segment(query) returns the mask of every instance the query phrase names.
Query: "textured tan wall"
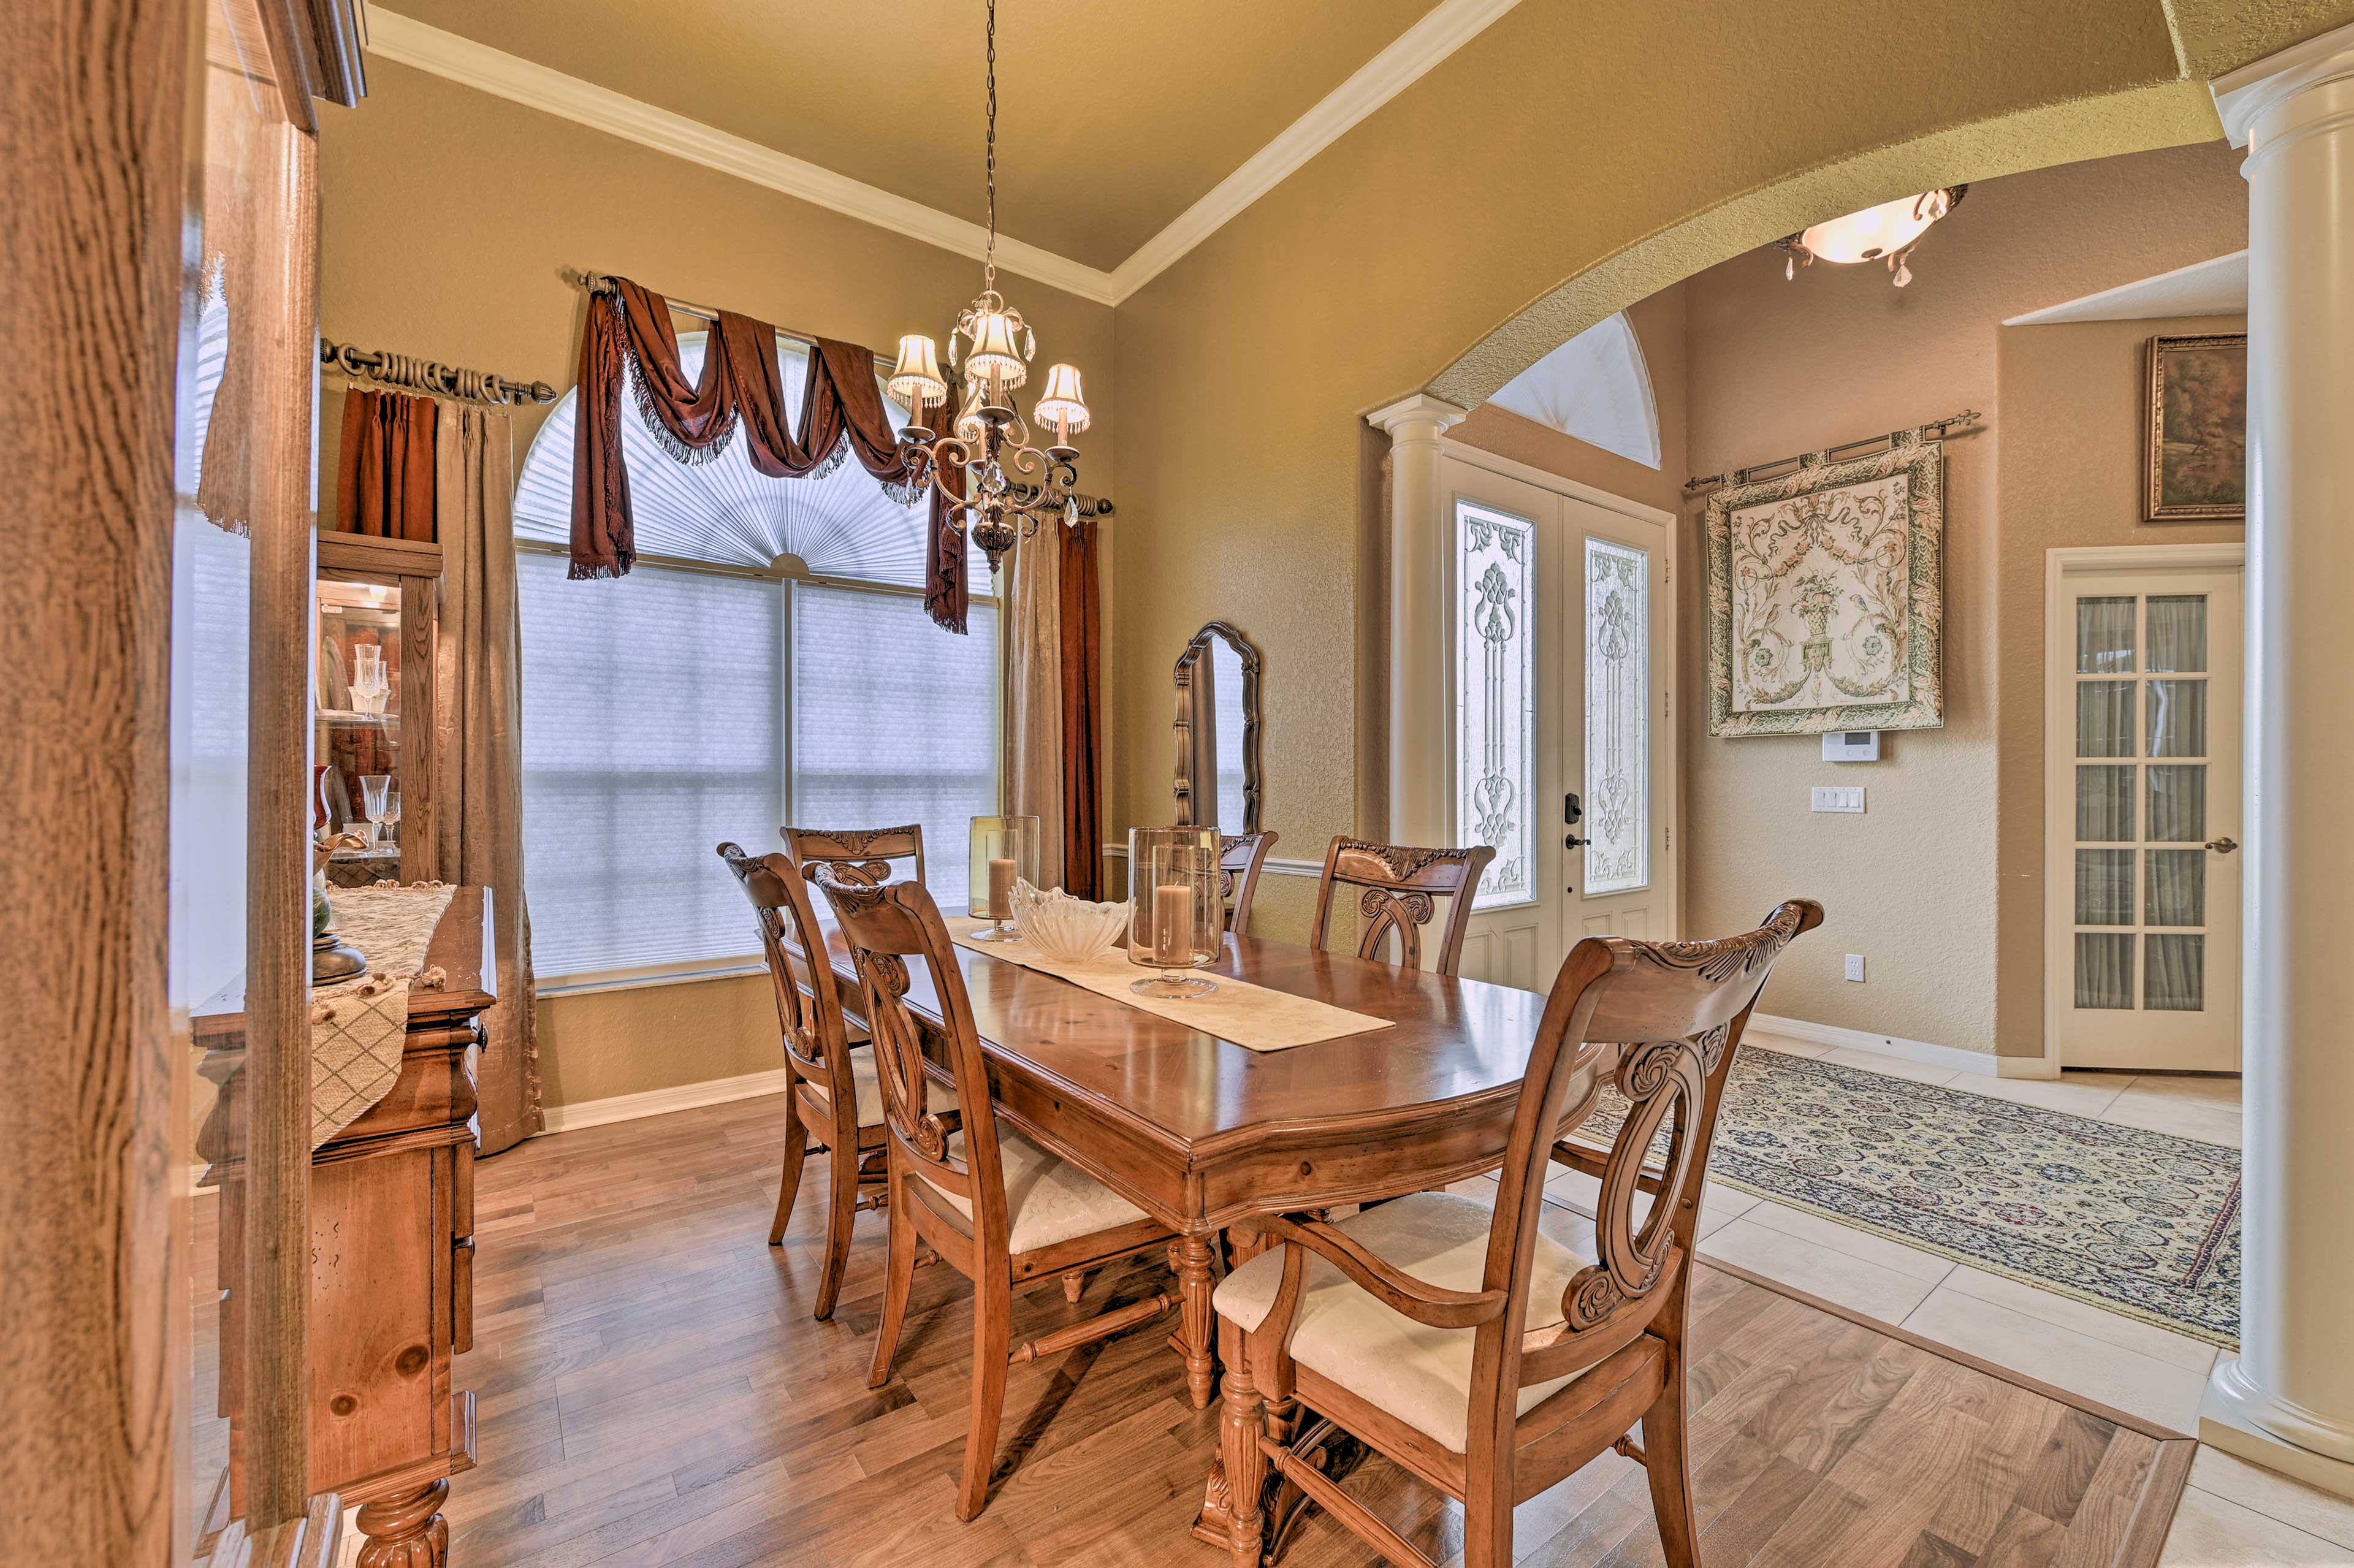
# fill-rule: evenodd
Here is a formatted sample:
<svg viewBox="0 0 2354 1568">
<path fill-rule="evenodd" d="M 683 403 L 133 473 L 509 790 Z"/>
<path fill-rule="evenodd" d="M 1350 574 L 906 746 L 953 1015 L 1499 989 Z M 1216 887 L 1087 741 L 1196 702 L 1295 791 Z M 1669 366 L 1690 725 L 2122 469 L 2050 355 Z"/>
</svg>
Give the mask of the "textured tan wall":
<svg viewBox="0 0 2354 1568">
<path fill-rule="evenodd" d="M 2002 515 L 1999 596 L 2001 635 L 1998 647 L 2001 832 L 1999 842 L 1999 1037 L 2003 1054 L 2038 1055 L 2043 1037 L 2045 852 L 2044 841 L 2046 551 L 2060 546 L 2165 545 L 2242 540 L 2243 525 L 2149 524 L 2142 522 L 2142 429 L 2147 400 L 2146 341 L 2154 334 L 2244 332 L 2245 315 L 2005 328 L 1998 335 L 1998 376 L 2006 431 L 1997 458 Z M 2210 204 L 2225 210 L 2205 217 L 2229 235 L 2232 192 L 2200 185 L 2184 217 Z M 2244 196 L 2235 209 L 2244 224 Z"/>
<path fill-rule="evenodd" d="M 329 338 L 570 387 L 585 296 L 560 275 L 566 267 L 622 273 L 680 298 L 737 308 L 794 329 L 889 347 L 904 330 L 944 331 L 951 312 L 980 287 L 978 263 L 747 183 L 378 58 L 370 60 L 370 96 L 358 111 L 323 110 L 321 328 Z M 546 1103 L 565 1104 L 778 1067 L 777 1023 L 763 980 L 749 979 L 551 998 L 539 1010 Z M 1113 493 L 1112 312 L 1017 280 L 1012 291 L 1035 325 L 1042 351 L 1080 367 L 1096 407 L 1096 426 L 1082 439 L 1084 483 Z M 340 425 L 340 382 L 332 382 L 322 421 L 322 501 L 331 512 Z M 515 416 L 518 463 L 544 414 L 526 408 Z M 750 822 L 737 836 L 746 843 L 769 842 L 775 824 Z"/>
<path fill-rule="evenodd" d="M 1824 765 L 1818 736 L 1709 739 L 1701 701 L 1686 709 L 1686 928 L 1699 934 L 1740 928 L 1784 896 L 1805 894 L 1826 902 L 1826 928 L 1777 968 L 1772 1011 L 1784 1015 L 1984 1053 L 1997 1048 L 1999 906 L 1996 846 L 2041 842 L 2041 798 L 2006 799 L 1999 780 L 2000 649 L 2041 633 L 2040 571 L 2046 545 L 2082 542 L 2068 517 L 2046 517 L 2006 541 L 2006 515 L 2051 497 L 1998 497 L 1999 453 L 2022 434 L 2130 478 L 2139 423 L 2133 405 L 2011 408 L 1999 385 L 1997 351 L 2003 318 L 2231 251 L 2245 243 L 2245 193 L 2232 150 L 2213 143 L 2066 166 L 1979 185 L 1919 249 L 1911 287 L 1895 291 L 1882 269 L 1817 266 L 1786 283 L 1777 253 L 1749 253 L 1709 270 L 1689 283 L 1691 464 L 1706 473 L 1850 440 L 1972 408 L 1988 414 L 1985 430 L 1946 444 L 1946 727 L 1886 736 L 1878 765 Z M 1811 785 L 1862 784 L 1870 809 L 1861 817 L 1810 812 Z M 1698 569 L 1687 574 L 1685 670 L 1705 677 Z M 2031 600 L 2003 588 L 2005 563 L 2039 577 Z M 2040 1028 L 1999 1034 L 2009 1054 L 2040 1053 Z M 1697 507 L 1686 507 L 1687 559 L 1702 563 Z M 1866 956 L 1867 983 L 1841 980 L 1841 956 Z M 2040 686 L 2029 697 L 2040 726 Z"/>
<path fill-rule="evenodd" d="M 1843 210 L 1932 184 L 2214 135 L 2213 111 L 2199 85 L 2180 80 L 2161 11 L 2123 0 L 2034 12 L 2034 48 L 2008 48 L 1986 5 L 1906 10 L 1897 48 L 1884 6 L 1829 4 L 1766 21 L 1736 7 L 1671 8 L 1606 0 L 1594 5 L 1522 5 L 1318 156 L 1118 309 L 1116 371 L 1120 425 L 1119 668 L 1112 677 L 1110 835 L 1166 815 L 1170 768 L 1168 666 L 1195 628 L 1221 615 L 1245 627 L 1267 654 L 1266 817 L 1289 855 L 1380 819 L 1380 514 L 1369 484 L 1363 413 L 1426 384 L 1480 400 L 1527 364 L 1596 319 L 1789 228 L 1800 213 Z M 1287 896 L 1259 924 L 1273 936 L 1304 932 Z M 1817 90 L 1839 113 L 1794 113 Z M 1790 71 L 1752 69 L 1768 47 Z"/>
</svg>

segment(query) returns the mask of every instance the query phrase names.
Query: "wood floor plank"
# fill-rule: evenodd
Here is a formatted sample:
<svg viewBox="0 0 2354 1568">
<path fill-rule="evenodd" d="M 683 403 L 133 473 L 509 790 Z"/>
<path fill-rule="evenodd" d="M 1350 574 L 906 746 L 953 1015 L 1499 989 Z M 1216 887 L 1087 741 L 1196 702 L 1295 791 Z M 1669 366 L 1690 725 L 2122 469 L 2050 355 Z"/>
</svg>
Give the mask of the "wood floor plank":
<svg viewBox="0 0 2354 1568">
<path fill-rule="evenodd" d="M 919 1270 L 893 1380 L 875 1391 L 864 1383 L 883 1282 L 885 1218 L 862 1213 L 833 1319 L 810 1318 L 822 1265 L 825 1169 L 812 1163 L 784 1246 L 766 1245 L 781 1147 L 781 1100 L 745 1101 L 534 1140 L 478 1168 L 475 1349 L 458 1361 L 456 1383 L 478 1393 L 480 1466 L 454 1482 L 448 1510 L 456 1568 L 737 1568 L 752 1564 L 955 1564 L 959 1568 L 1197 1568 L 1220 1559 L 1187 1534 L 1218 1439 L 1218 1410 L 1193 1411 L 1159 1325 L 1012 1369 L 989 1510 L 969 1526 L 953 1519 L 971 1376 L 970 1288 L 949 1268 Z M 1708 1568 L 1837 1563 L 1843 1568 L 2105 1568 L 2126 1533 L 2161 1529 L 2184 1467 L 2159 1464 L 2158 1439 L 1751 1280 L 1702 1266 L 1694 1277 L 1688 1388 L 1696 1513 Z M 1606 1454 L 1594 1467 L 1520 1510 L 1522 1561 L 1561 1568 L 1660 1568 L 1648 1483 L 1638 1466 Z M 1461 1550 L 1460 1508 L 1376 1455 L 1344 1478 L 1350 1494 L 1441 1563 Z M 1013 1299 L 1017 1339 L 1166 1289 L 1166 1266 L 1146 1256 L 1097 1272 L 1076 1308 L 1049 1282 Z M 1279 1568 L 1371 1568 L 1375 1556 L 1320 1510 L 1309 1510 L 1289 1539 Z"/>
</svg>

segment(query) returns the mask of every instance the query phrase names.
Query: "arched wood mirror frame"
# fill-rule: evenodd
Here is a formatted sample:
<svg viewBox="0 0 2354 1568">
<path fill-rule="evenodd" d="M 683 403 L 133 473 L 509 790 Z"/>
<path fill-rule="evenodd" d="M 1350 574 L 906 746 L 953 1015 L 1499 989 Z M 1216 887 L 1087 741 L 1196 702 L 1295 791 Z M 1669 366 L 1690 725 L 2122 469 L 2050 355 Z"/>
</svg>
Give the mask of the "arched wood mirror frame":
<svg viewBox="0 0 2354 1568">
<path fill-rule="evenodd" d="M 1202 704 L 1214 640 L 1224 641 L 1236 656 L 1241 669 L 1240 710 L 1242 715 L 1243 820 L 1240 823 L 1217 822 L 1220 831 L 1230 835 L 1258 832 L 1262 819 L 1261 717 L 1260 692 L 1261 655 L 1246 636 L 1231 623 L 1214 620 L 1205 624 L 1187 644 L 1175 664 L 1175 823 L 1182 826 L 1202 825 L 1197 811 L 1197 791 L 1207 792 L 1214 816 L 1216 785 L 1214 767 L 1205 773 L 1200 758 L 1214 756 L 1215 712 Z"/>
</svg>

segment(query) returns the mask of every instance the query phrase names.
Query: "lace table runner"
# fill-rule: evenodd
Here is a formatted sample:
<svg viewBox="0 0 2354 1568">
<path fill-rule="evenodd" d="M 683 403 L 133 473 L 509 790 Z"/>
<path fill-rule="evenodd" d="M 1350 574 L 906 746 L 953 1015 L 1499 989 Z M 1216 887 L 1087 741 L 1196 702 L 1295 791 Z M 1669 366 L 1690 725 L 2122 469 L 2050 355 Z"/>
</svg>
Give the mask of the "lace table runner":
<svg viewBox="0 0 2354 1568">
<path fill-rule="evenodd" d="M 314 989 L 310 1014 L 312 1036 L 312 1149 L 316 1150 L 377 1104 L 398 1078 L 407 1032 L 408 999 L 412 987 L 440 988 L 439 971 L 426 972 L 424 956 L 456 889 L 442 884 L 385 885 L 332 891 L 336 934 L 365 955 L 369 969 L 359 977 Z"/>
<path fill-rule="evenodd" d="M 1049 974 L 1116 1001 L 1194 1028 L 1254 1051 L 1271 1052 L 1394 1026 L 1394 1022 L 1218 974 L 1200 971 L 1219 989 L 1204 996 L 1172 1000 L 1138 995 L 1129 989 L 1134 981 L 1160 971 L 1132 964 L 1124 947 L 1075 963 L 1045 957 L 1026 942 L 974 942 L 970 937 L 991 923 L 965 916 L 946 916 L 945 923 L 953 939 L 963 948 L 1001 960 Z"/>
</svg>

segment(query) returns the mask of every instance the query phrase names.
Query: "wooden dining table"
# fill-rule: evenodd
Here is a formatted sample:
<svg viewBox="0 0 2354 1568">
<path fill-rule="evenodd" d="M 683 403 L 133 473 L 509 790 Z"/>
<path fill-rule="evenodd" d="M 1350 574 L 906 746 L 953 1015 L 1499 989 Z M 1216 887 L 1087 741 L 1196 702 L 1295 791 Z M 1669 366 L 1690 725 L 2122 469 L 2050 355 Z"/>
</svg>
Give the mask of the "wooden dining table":
<svg viewBox="0 0 2354 1568">
<path fill-rule="evenodd" d="M 1500 1159 L 1545 998 L 1537 993 L 1262 938 L 1228 935 L 1220 960 L 1203 970 L 1389 1020 L 1393 1026 L 1275 1051 L 1256 1051 L 1058 978 L 959 946 L 957 951 L 1000 1115 L 1180 1234 L 1171 1257 L 1182 1297 L 1181 1324 L 1171 1343 L 1183 1357 L 1193 1406 L 1207 1407 L 1217 1378 L 1213 1266 L 1222 1232 L 1250 1251 L 1259 1217 L 1397 1196 L 1493 1169 Z M 829 958 L 845 1009 L 863 1015 L 858 979 L 838 930 L 828 922 Z M 1224 1476 L 1214 1468 L 1195 1535 L 1222 1544 L 1227 1540 Z M 906 1001 L 918 1020 L 937 1027 L 941 1014 L 929 975 L 915 965 Z"/>
</svg>

